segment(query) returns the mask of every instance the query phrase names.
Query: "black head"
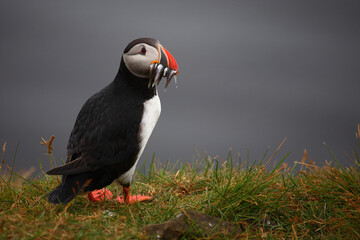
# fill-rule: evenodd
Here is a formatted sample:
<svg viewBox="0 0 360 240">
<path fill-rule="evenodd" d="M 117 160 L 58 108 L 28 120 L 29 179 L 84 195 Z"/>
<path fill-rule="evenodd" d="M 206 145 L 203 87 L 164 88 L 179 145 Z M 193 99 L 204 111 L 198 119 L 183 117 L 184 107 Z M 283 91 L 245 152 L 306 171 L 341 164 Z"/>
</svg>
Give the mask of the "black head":
<svg viewBox="0 0 360 240">
<path fill-rule="evenodd" d="M 163 47 L 158 40 L 150 38 L 140 38 L 135 40 L 134 40 L 128 44 L 123 53 L 123 60 L 127 69 L 134 75 L 138 77 L 147 79 L 151 81 L 154 79 L 150 79 L 152 71 L 154 69 L 154 65 L 158 66 L 161 65 L 163 66 L 161 75 L 165 77 L 167 73 L 163 70 L 167 68 L 168 76 L 171 71 L 176 76 L 179 72 L 178 66 L 172 54 Z"/>
</svg>

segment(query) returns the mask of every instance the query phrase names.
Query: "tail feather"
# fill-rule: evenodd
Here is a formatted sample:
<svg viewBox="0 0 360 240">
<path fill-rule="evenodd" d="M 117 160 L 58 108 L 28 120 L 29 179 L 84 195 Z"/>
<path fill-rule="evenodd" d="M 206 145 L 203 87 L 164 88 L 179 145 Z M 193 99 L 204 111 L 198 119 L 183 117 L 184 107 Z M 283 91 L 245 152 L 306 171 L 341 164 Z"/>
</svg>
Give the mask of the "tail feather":
<svg viewBox="0 0 360 240">
<path fill-rule="evenodd" d="M 77 159 L 73 161 L 66 163 L 65 165 L 54 168 L 48 171 L 47 172 L 48 175 L 72 175 L 87 172 L 91 170 L 87 163 L 88 160 L 89 159 L 80 157 L 80 158 Z"/>
<path fill-rule="evenodd" d="M 57 188 L 55 188 L 52 192 L 48 194 L 48 200 L 50 203 L 57 204 L 65 204 L 69 202 L 76 196 L 76 191 L 75 193 L 72 189 L 66 188 L 64 188 L 64 186 L 60 184 Z"/>
<path fill-rule="evenodd" d="M 88 178 L 88 173 L 82 173 L 84 174 L 71 175 L 62 177 L 62 181 L 60 185 L 58 186 L 51 192 L 47 195 L 48 199 L 49 202 L 52 203 L 57 204 L 62 203 L 60 204 L 65 204 L 69 202 L 76 196 L 84 192 L 91 191 L 95 189 L 92 183 L 92 178 Z"/>
</svg>

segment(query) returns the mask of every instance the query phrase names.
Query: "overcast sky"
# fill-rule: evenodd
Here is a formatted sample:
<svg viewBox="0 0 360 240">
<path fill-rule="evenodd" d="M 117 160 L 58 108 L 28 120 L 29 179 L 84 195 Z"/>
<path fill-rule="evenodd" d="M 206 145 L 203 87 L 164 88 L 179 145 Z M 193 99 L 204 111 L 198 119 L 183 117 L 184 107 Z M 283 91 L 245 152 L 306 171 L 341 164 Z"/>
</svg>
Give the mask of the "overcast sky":
<svg viewBox="0 0 360 240">
<path fill-rule="evenodd" d="M 145 150 L 142 159 L 150 160 L 153 153 L 163 162 L 192 161 L 196 155 L 194 145 L 202 154 L 205 150 L 212 156 L 226 157 L 230 146 L 235 156 L 239 152 L 245 157 L 248 148 L 251 160 L 259 160 L 269 146 L 271 153 L 287 137 L 277 161 L 290 152 L 287 163 L 301 160 L 303 149 L 307 148 L 311 158 L 319 165 L 331 159 L 328 150 L 321 143 L 326 141 L 345 166 L 352 163 L 343 153 L 356 149 L 355 130 L 360 118 L 360 1 L 315 1 L 172 1 L 36 1 L 1 0 L 0 8 L 0 145 L 7 141 L 6 163 L 10 164 L 17 142 L 21 141 L 16 160 L 16 169 L 39 167 L 38 160 L 42 159 L 46 169 L 50 165 L 39 143 L 42 137 L 48 139 L 51 135 L 55 135 L 54 152 L 56 160 L 65 159 L 67 141 L 77 115 L 82 105 L 90 96 L 110 83 L 117 72 L 122 52 L 126 45 L 135 38 L 150 37 L 158 39 L 174 56 L 180 67 L 179 87 L 175 88 L 173 84 L 163 93 L 164 83 L 160 87 L 162 114 Z"/>
</svg>

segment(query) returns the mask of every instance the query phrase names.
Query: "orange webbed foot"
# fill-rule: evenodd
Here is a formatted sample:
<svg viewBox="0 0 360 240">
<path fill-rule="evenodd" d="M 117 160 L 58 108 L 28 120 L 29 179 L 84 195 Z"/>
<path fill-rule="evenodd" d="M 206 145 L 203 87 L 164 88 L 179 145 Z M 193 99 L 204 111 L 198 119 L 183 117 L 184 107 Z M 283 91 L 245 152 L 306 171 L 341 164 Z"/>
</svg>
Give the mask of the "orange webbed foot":
<svg viewBox="0 0 360 240">
<path fill-rule="evenodd" d="M 104 189 L 95 190 L 89 193 L 88 192 L 88 197 L 90 201 L 95 202 L 97 202 L 107 200 L 111 200 L 113 197 L 113 195 L 111 191 L 107 189 L 103 188 Z"/>
<path fill-rule="evenodd" d="M 138 195 L 134 196 L 136 195 L 128 195 L 127 198 L 126 197 L 124 201 L 124 197 L 122 197 L 118 196 L 116 199 L 118 203 L 122 204 L 126 203 L 127 204 L 133 204 L 137 202 L 141 202 L 146 201 L 152 199 L 152 197 L 148 196 Z"/>
</svg>

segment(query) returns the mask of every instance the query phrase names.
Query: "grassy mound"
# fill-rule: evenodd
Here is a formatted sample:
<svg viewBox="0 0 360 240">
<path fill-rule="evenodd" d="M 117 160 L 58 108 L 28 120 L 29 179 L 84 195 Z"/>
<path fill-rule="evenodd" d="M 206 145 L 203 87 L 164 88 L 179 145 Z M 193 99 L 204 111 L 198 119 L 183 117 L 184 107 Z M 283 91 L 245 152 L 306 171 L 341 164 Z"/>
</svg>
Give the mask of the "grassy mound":
<svg viewBox="0 0 360 240">
<path fill-rule="evenodd" d="M 67 205 L 50 205 L 43 196 L 58 184 L 58 177 L 43 175 L 34 179 L 29 179 L 8 171 L 5 177 L 4 165 L 0 182 L 0 239 L 14 238 L 19 239 L 78 239 L 82 238 L 97 239 L 111 238 L 120 239 L 148 239 L 142 228 L 149 224 L 162 223 L 173 218 L 185 210 L 193 209 L 235 224 L 242 232 L 228 238 L 277 239 L 285 238 L 298 239 L 360 239 L 360 163 L 358 155 L 354 151 L 354 166 L 346 168 L 340 166 L 334 158 L 336 167 L 329 164 L 319 167 L 306 160 L 306 151 L 302 162 L 297 163 L 291 168 L 284 164 L 282 158 L 274 169 L 268 169 L 267 164 L 273 159 L 274 155 L 250 166 L 248 162 L 243 163 L 238 159 L 234 160 L 231 151 L 227 158 L 222 160 L 206 157 L 193 163 L 170 168 L 168 164 L 162 165 L 153 159 L 149 172 L 142 166 L 137 172 L 130 191 L 135 194 L 145 194 L 153 196 L 153 200 L 128 206 L 118 204 L 115 200 L 97 203 L 89 202 L 85 195 L 80 195 Z M 218 239 L 218 233 L 193 229 L 182 234 L 181 239 L 193 239 L 197 238 Z M 109 188 L 114 194 L 121 195 L 122 188 L 113 183 Z M 293 171 L 296 166 L 301 168 L 299 172 Z"/>
</svg>

